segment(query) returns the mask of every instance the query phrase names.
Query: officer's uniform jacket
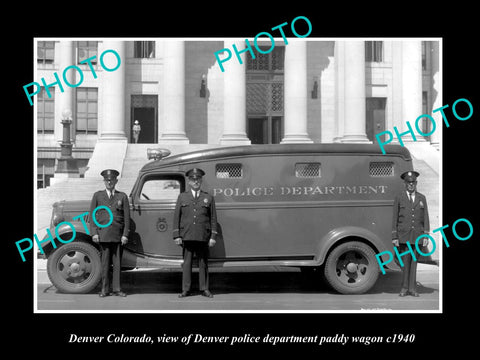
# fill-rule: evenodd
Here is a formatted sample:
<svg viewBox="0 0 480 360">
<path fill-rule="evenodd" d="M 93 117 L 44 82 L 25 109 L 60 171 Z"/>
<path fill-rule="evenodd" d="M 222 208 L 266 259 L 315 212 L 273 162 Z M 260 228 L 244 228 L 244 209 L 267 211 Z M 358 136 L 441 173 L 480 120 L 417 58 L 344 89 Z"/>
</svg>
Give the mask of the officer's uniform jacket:
<svg viewBox="0 0 480 360">
<path fill-rule="evenodd" d="M 130 213 L 128 197 L 125 193 L 115 190 L 112 200 L 111 198 L 110 200 L 106 190 L 102 190 L 94 193 L 90 207 L 90 230 L 91 236 L 98 234 L 100 242 L 121 242 L 121 237 L 124 236 L 128 237 L 130 226 Z M 113 222 L 107 227 L 98 227 L 93 220 L 93 211 L 99 206 L 107 206 L 113 214 Z M 101 208 L 96 211 L 95 218 L 97 222 L 102 225 L 108 224 L 111 218 L 110 215 L 106 209 Z"/>
<path fill-rule="evenodd" d="M 411 202 L 407 194 L 407 191 L 403 191 L 395 197 L 393 209 L 393 216 L 392 239 L 398 239 L 401 244 L 408 242 L 413 246 L 418 236 L 419 236 L 430 231 L 429 217 L 427 203 L 425 196 L 419 192 L 415 192 L 415 198 L 413 204 Z"/>
<path fill-rule="evenodd" d="M 189 190 L 180 194 L 177 199 L 174 215 L 173 234 L 173 239 L 180 237 L 184 241 L 201 241 L 208 242 L 210 238 L 216 240 L 217 230 L 217 218 L 214 197 L 208 193 L 200 190 L 198 199 L 195 199 L 191 191 Z"/>
</svg>

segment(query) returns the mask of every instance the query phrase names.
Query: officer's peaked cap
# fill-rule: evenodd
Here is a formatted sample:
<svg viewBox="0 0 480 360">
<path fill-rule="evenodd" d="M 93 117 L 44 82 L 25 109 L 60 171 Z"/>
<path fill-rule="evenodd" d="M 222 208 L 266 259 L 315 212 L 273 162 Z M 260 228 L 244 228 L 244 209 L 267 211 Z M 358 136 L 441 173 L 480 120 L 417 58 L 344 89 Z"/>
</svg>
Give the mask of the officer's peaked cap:
<svg viewBox="0 0 480 360">
<path fill-rule="evenodd" d="M 408 171 L 401 174 L 401 177 L 403 180 L 411 182 L 412 181 L 416 181 L 416 178 L 420 175 L 418 172 L 414 171 Z"/>
<path fill-rule="evenodd" d="M 119 172 L 117 170 L 111 169 L 106 169 L 101 172 L 101 176 L 105 178 L 108 178 L 115 177 L 119 176 Z"/>
<path fill-rule="evenodd" d="M 202 169 L 198 168 L 194 168 L 192 169 L 191 169 L 186 172 L 186 176 L 189 178 L 194 177 L 202 177 L 206 174 L 205 173 Z"/>
</svg>

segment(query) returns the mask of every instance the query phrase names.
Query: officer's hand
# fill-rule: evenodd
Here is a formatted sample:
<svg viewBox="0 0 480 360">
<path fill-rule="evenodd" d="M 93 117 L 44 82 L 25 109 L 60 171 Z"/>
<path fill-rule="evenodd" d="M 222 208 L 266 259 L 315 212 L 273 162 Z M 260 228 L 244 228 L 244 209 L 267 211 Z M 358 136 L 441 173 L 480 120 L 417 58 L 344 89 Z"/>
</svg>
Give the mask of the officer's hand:
<svg viewBox="0 0 480 360">
<path fill-rule="evenodd" d="M 126 236 L 122 236 L 121 240 L 121 244 L 124 245 L 126 245 L 128 241 L 128 238 Z"/>
<path fill-rule="evenodd" d="M 429 243 L 429 242 L 428 238 L 424 237 L 423 240 L 423 246 L 427 246 Z"/>
<path fill-rule="evenodd" d="M 393 245 L 396 247 L 400 246 L 399 245 L 399 240 L 397 239 L 393 239 L 395 240 L 392 240 Z"/>
<path fill-rule="evenodd" d="M 174 239 L 175 244 L 180 246 L 181 244 L 182 246 L 182 238 L 180 237 Z"/>
<path fill-rule="evenodd" d="M 217 242 L 213 239 L 210 239 L 208 245 L 209 247 L 213 247 L 216 243 Z"/>
<path fill-rule="evenodd" d="M 99 241 L 99 236 L 97 233 L 95 236 L 94 234 L 92 238 L 93 242 L 98 243 Z"/>
</svg>

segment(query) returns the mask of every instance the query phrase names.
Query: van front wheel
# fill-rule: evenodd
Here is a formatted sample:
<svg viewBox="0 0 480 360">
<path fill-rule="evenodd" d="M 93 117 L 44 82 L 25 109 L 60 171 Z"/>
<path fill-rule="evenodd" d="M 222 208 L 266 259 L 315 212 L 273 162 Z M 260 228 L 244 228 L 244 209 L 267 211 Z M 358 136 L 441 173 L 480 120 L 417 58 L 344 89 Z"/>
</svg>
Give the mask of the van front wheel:
<svg viewBox="0 0 480 360">
<path fill-rule="evenodd" d="M 376 260 L 374 252 L 371 247 L 361 242 L 353 241 L 341 244 L 334 248 L 328 256 L 325 265 L 324 274 L 327 281 L 334 289 L 343 294 L 359 294 L 367 292 L 373 286 L 377 280 L 379 275 L 379 267 Z"/>
<path fill-rule="evenodd" d="M 92 291 L 97 285 L 101 278 L 101 260 L 99 251 L 92 245 L 88 243 L 79 241 L 63 245 L 49 256 L 47 264 L 47 272 L 50 280 L 59 292 L 80 294 Z"/>
</svg>

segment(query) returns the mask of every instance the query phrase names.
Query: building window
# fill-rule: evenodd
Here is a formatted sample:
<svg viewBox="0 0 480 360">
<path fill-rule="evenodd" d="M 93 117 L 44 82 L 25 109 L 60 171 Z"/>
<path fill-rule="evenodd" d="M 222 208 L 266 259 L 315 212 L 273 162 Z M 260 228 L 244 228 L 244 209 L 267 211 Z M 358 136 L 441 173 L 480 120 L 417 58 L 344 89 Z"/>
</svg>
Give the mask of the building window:
<svg viewBox="0 0 480 360">
<path fill-rule="evenodd" d="M 55 168 L 55 159 L 46 159 L 38 158 L 37 161 L 37 189 L 44 188 L 50 186 L 50 179 L 54 176 Z"/>
<path fill-rule="evenodd" d="M 365 61 L 370 62 L 382 62 L 383 60 L 383 42 L 381 41 L 366 41 L 365 44 Z"/>
<path fill-rule="evenodd" d="M 321 172 L 320 163 L 296 163 L 295 166 L 295 176 L 299 178 L 317 178 L 321 177 Z"/>
<path fill-rule="evenodd" d="M 423 90 L 422 95 L 422 114 L 427 114 L 431 111 L 427 110 L 429 109 L 428 98 L 428 92 Z M 430 120 L 428 118 L 424 117 L 423 118 L 420 126 L 422 130 L 422 133 L 426 134 L 430 133 L 432 124 Z M 430 140 L 430 136 L 424 136 L 425 140 Z"/>
<path fill-rule="evenodd" d="M 155 41 L 134 41 L 134 58 L 155 58 Z"/>
<path fill-rule="evenodd" d="M 78 57 L 77 62 L 79 63 L 84 60 L 92 57 L 95 56 L 90 62 L 93 64 L 97 64 L 98 45 L 98 41 L 78 41 Z"/>
<path fill-rule="evenodd" d="M 422 70 L 427 70 L 427 43 L 424 41 L 422 41 L 421 50 L 422 48 Z"/>
<path fill-rule="evenodd" d="M 96 134 L 98 126 L 98 88 L 77 88 L 76 92 L 77 96 L 76 127 L 77 133 L 90 134 Z"/>
<path fill-rule="evenodd" d="M 40 92 L 37 95 L 37 133 L 43 134 L 54 133 L 55 106 L 54 105 L 55 94 L 55 90 L 52 86 L 49 90 L 51 95 L 51 98 L 47 95 L 44 87 L 42 87 Z"/>
<path fill-rule="evenodd" d="M 247 71 L 283 71 L 284 67 L 284 59 L 285 47 L 281 47 L 276 47 L 270 52 L 266 54 L 263 54 L 259 52 L 255 52 L 255 59 L 252 58 L 250 51 L 247 52 Z M 262 51 L 267 52 L 269 49 L 269 47 L 259 46 Z"/>
<path fill-rule="evenodd" d="M 37 44 L 37 63 L 40 64 L 52 64 L 54 61 L 55 42 L 53 41 L 38 41 Z"/>
</svg>

